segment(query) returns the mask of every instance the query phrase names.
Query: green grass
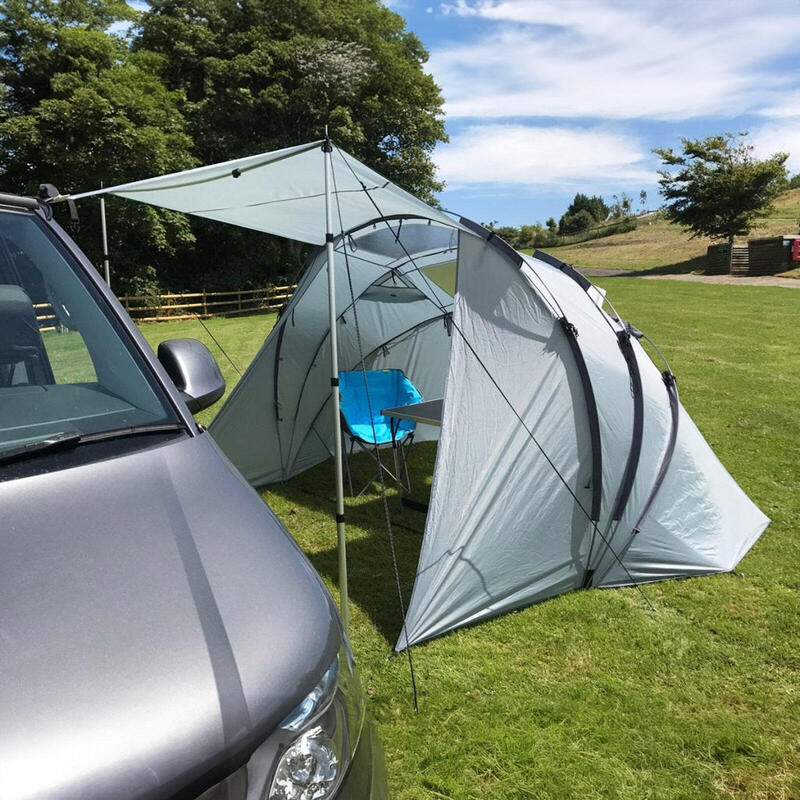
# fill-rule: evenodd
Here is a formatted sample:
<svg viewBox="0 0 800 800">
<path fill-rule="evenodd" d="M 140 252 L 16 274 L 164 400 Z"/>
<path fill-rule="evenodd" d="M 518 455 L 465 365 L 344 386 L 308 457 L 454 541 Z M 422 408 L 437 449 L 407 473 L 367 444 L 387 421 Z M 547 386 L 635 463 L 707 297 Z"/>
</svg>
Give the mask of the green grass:
<svg viewBox="0 0 800 800">
<path fill-rule="evenodd" d="M 674 273 L 699 271 L 704 268 L 703 258 L 710 242 L 704 239 L 690 239 L 688 234 L 678 226 L 666 222 L 662 217 L 640 219 L 636 230 L 578 244 L 544 249 L 561 259 L 576 266 L 592 268 L 623 270 L 652 270 L 654 274 L 659 272 Z M 800 188 L 786 192 L 776 201 L 774 209 L 751 233 L 751 238 L 782 234 L 797 233 L 800 219 Z"/>
<path fill-rule="evenodd" d="M 619 311 L 660 343 L 678 377 L 682 400 L 727 468 L 774 522 L 734 574 L 649 585 L 645 591 L 658 611 L 652 613 L 633 588 L 572 593 L 436 640 L 413 650 L 420 692 L 420 714 L 412 713 L 406 658 L 388 658 L 400 625 L 380 496 L 374 492 L 347 502 L 353 645 L 387 753 L 393 797 L 408 800 L 431 798 L 630 798 L 786 800 L 800 797 L 800 497 L 800 331 L 796 293 L 786 289 L 610 279 L 602 281 Z M 336 594 L 332 474 L 330 462 L 263 493 Z M 272 320 L 256 317 L 206 323 L 241 368 L 255 352 Z M 396 495 L 390 495 L 403 587 L 408 597 L 424 519 L 414 511 L 400 512 Z M 428 444 L 413 448 L 412 477 L 418 496 L 426 496 L 435 448 Z M 198 322 L 142 326 L 151 344 L 172 336 L 207 337 Z"/>
<path fill-rule="evenodd" d="M 194 338 L 204 343 L 214 355 L 226 381 L 226 391 L 221 401 L 213 407 L 201 412 L 195 416 L 203 424 L 208 424 L 233 388 L 272 328 L 277 318 L 275 312 L 228 318 L 214 318 L 202 321 L 194 320 L 160 323 L 147 323 L 140 325 L 140 329 L 155 352 L 160 342 L 171 338 Z"/>
<path fill-rule="evenodd" d="M 95 382 L 97 378 L 92 361 L 81 334 L 77 330 L 64 332 L 52 331 L 43 332 L 42 337 L 56 382 L 65 383 Z"/>
</svg>

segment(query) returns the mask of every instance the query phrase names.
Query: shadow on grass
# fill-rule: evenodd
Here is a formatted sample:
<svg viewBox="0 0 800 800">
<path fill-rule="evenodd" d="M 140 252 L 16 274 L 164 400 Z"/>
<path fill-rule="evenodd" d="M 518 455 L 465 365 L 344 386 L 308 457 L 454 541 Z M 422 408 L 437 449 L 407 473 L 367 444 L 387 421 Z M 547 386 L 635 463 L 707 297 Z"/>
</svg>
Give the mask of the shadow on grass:
<svg viewBox="0 0 800 800">
<path fill-rule="evenodd" d="M 630 271 L 624 274 L 630 277 L 642 277 L 652 275 L 663 275 L 686 274 L 694 272 L 704 273 L 706 268 L 706 256 L 698 256 L 686 260 L 665 265 L 640 270 Z"/>
<path fill-rule="evenodd" d="M 621 269 L 601 268 L 578 266 L 578 270 L 590 278 L 617 277 L 643 277 L 661 275 L 676 275 L 693 273 L 705 273 L 706 261 L 705 256 L 698 256 L 680 262 L 641 269 Z"/>
<path fill-rule="evenodd" d="M 345 516 L 348 527 L 348 543 L 347 547 L 349 596 L 361 608 L 391 647 L 395 645 L 402 623 L 396 580 L 383 502 L 379 482 L 374 482 L 361 498 L 350 498 L 345 487 Z M 425 521 L 425 514 L 403 507 L 398 492 L 387 482 L 387 501 L 392 527 L 397 565 L 404 604 L 408 604 L 416 572 Z M 332 463 L 327 461 L 284 484 L 271 487 L 271 492 L 286 501 L 316 515 L 331 518 L 334 513 L 334 487 Z M 435 443 L 414 444 L 409 461 L 409 468 L 413 487 L 412 498 L 418 502 L 427 503 L 429 494 L 428 480 L 431 476 L 435 454 Z M 304 548 L 310 560 L 319 573 L 336 585 L 338 581 L 338 552 L 336 544 L 324 549 Z M 367 456 L 357 456 L 351 462 L 354 486 L 357 492 L 374 473 L 373 463 Z M 391 460 L 391 452 L 385 452 L 387 462 Z"/>
</svg>

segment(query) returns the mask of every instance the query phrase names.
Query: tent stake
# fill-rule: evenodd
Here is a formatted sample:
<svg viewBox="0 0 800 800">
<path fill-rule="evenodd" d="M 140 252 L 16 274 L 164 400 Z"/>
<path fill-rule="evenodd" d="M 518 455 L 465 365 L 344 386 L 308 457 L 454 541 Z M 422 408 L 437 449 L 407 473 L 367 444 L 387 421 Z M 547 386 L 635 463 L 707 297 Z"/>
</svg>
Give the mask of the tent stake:
<svg viewBox="0 0 800 800">
<path fill-rule="evenodd" d="M 100 215 L 101 223 L 102 245 L 103 262 L 105 282 L 110 289 L 110 269 L 108 252 L 107 233 L 105 206 L 105 198 L 103 194 L 100 197 Z M 102 181 L 101 186 L 102 189 Z"/>
<path fill-rule="evenodd" d="M 340 610 L 345 634 L 349 636 L 349 610 L 346 541 L 344 514 L 343 467 L 342 438 L 341 433 L 337 330 L 337 322 L 334 267 L 334 240 L 332 228 L 331 169 L 331 157 L 332 147 L 327 136 L 323 145 L 325 177 L 326 244 L 330 330 L 331 362 L 331 391 L 333 414 L 336 509 L 340 604 Z"/>
</svg>

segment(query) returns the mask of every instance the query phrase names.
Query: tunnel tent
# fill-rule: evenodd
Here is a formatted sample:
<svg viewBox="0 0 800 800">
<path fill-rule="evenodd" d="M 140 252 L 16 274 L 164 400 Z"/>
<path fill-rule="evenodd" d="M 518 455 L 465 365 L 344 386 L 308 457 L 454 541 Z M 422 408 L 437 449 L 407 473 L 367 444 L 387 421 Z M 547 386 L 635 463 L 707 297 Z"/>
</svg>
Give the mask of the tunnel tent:
<svg viewBox="0 0 800 800">
<path fill-rule="evenodd" d="M 637 339 L 639 333 L 603 310 L 603 294 L 571 269 L 542 253 L 525 257 L 465 219 L 458 228 L 417 220 L 389 220 L 336 238 L 335 251 L 342 290 L 336 293 L 341 368 L 358 369 L 363 351 L 366 369 L 400 367 L 428 398 L 445 397 L 442 429 L 419 426 L 419 439 L 440 439 L 428 512 L 414 587 L 397 650 L 506 611 L 585 586 L 616 586 L 733 569 L 768 522 L 725 471 L 679 403 L 672 373 L 661 373 Z M 324 252 L 312 257 L 297 291 L 247 372 L 211 425 L 211 433 L 255 486 L 285 480 L 330 457 L 334 438 L 328 422 L 328 323 L 325 315 Z M 456 270 L 458 287 L 455 298 L 441 287 Z M 354 321 L 357 313 L 362 344 L 359 350 Z M 353 286 L 354 304 L 346 281 L 349 272 Z"/>
<path fill-rule="evenodd" d="M 106 190 L 129 197 L 320 244 L 273 330 L 209 428 L 216 441 L 255 486 L 288 479 L 336 453 L 335 390 L 330 381 L 337 368 L 402 368 L 428 399 L 444 396 L 442 428 L 419 428 L 419 438 L 439 439 L 430 501 L 412 595 L 396 650 L 456 628 L 581 587 L 633 585 L 648 581 L 732 570 L 769 523 L 722 466 L 681 405 L 672 372 L 658 369 L 640 343 L 641 334 L 604 306 L 603 294 L 573 268 L 542 252 L 522 256 L 493 233 L 465 219 L 458 221 L 406 194 L 337 149 L 328 152 L 333 185 L 322 186 L 321 142 L 288 150 Z M 241 198 L 235 191 L 245 163 L 261 174 L 262 189 L 252 184 Z M 218 189 L 195 199 L 196 186 L 204 174 Z M 336 234 L 332 222 L 334 208 L 318 199 L 335 197 Z M 271 175 L 286 183 L 272 186 Z"/>
</svg>

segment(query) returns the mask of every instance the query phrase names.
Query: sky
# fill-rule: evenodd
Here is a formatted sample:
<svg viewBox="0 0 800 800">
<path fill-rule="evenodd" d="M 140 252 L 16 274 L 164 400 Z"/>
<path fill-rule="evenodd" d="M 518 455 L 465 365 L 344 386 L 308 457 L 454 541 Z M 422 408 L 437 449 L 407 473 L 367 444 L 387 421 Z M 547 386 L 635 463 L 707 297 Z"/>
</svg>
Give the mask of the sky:
<svg viewBox="0 0 800 800">
<path fill-rule="evenodd" d="M 790 173 L 800 172 L 800 0 L 449 0 L 384 0 L 385 4 L 403 16 L 431 54 L 426 68 L 442 89 L 449 143 L 436 146 L 434 160 L 447 189 L 440 196 L 443 206 L 478 221 L 517 225 L 559 217 L 577 191 L 607 198 L 626 192 L 640 210 L 639 192 L 645 189 L 649 210 L 660 205 L 657 182 L 658 157 L 651 152 L 654 147 L 680 148 L 681 137 L 698 138 L 721 133 L 746 131 L 760 156 L 788 151 Z"/>
</svg>

